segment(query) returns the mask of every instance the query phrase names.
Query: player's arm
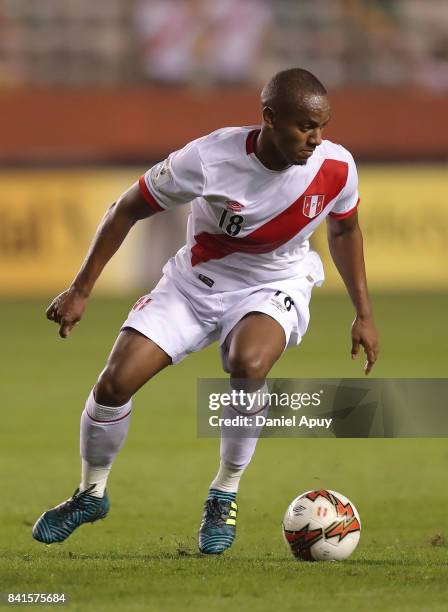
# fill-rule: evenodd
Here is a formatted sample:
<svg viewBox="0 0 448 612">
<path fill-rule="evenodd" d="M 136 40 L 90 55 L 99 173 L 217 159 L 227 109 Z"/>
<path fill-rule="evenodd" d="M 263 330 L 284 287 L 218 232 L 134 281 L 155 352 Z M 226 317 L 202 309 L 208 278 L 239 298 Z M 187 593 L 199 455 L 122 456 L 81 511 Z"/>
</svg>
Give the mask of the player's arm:
<svg viewBox="0 0 448 612">
<path fill-rule="evenodd" d="M 148 217 L 157 212 L 184 204 L 202 194 L 205 181 L 202 162 L 198 148 L 201 138 L 171 154 L 167 159 L 155 165 L 115 203 L 109 208 L 100 224 L 81 268 L 69 288 L 54 299 L 47 311 L 47 317 L 60 325 L 59 333 L 62 338 L 67 337 L 74 325 L 79 322 L 84 312 L 87 300 L 97 279 L 106 264 L 118 249 L 131 228 L 138 220 Z"/>
<path fill-rule="evenodd" d="M 141 192 L 138 183 L 136 183 L 114 203 L 109 207 L 98 227 L 81 268 L 69 288 L 55 298 L 47 310 L 47 318 L 60 325 L 59 334 L 62 338 L 66 338 L 72 329 L 81 319 L 86 307 L 87 300 L 97 280 L 105 266 L 118 249 L 134 224 L 138 221 L 152 215 L 155 211 L 151 209 Z"/>
<path fill-rule="evenodd" d="M 352 214 L 344 218 L 334 218 L 330 214 L 327 218 L 327 231 L 330 253 L 348 291 L 356 311 L 356 317 L 352 326 L 352 358 L 356 357 L 359 351 L 359 346 L 362 345 L 366 354 L 365 375 L 369 374 L 378 356 L 379 350 L 378 336 L 374 321 L 372 309 L 368 293 L 364 260 L 362 234 L 358 222 L 358 216 L 356 211 Z"/>
</svg>

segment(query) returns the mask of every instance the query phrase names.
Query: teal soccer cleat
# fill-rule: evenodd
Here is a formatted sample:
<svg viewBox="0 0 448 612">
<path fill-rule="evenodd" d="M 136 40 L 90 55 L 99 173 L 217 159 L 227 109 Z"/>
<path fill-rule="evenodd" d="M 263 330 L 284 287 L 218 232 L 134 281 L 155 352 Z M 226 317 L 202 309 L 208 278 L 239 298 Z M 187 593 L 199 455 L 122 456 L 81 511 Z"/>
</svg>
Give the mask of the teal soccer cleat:
<svg viewBox="0 0 448 612">
<path fill-rule="evenodd" d="M 78 488 L 71 498 L 42 514 L 35 524 L 32 531 L 33 538 L 45 544 L 49 544 L 63 541 L 70 536 L 73 531 L 84 523 L 92 523 L 98 520 L 106 517 L 110 506 L 106 490 L 102 499 L 88 494 L 96 487 L 93 485 L 81 493 Z"/>
<path fill-rule="evenodd" d="M 199 531 L 199 549 L 201 553 L 208 554 L 221 554 L 232 545 L 235 539 L 236 531 L 236 527 L 237 505 L 235 501 L 236 494 L 220 491 L 216 489 L 210 489 L 208 498 L 205 503 L 203 516 Z"/>
</svg>

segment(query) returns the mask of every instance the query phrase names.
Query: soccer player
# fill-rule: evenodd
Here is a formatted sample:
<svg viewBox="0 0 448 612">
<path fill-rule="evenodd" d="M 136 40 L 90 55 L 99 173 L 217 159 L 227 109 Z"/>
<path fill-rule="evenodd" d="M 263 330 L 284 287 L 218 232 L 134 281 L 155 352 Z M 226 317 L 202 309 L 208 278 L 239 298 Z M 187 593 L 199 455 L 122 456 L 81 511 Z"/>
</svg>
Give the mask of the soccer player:
<svg viewBox="0 0 448 612">
<path fill-rule="evenodd" d="M 357 312 L 351 330 L 353 359 L 362 345 L 366 354 L 365 374 L 369 374 L 378 356 L 378 340 L 367 289 L 361 232 L 357 221 L 358 189 L 357 172 L 352 156 L 344 147 L 322 139 L 322 132 L 330 118 L 330 105 L 324 85 L 308 71 L 295 68 L 276 73 L 261 92 L 262 126 L 224 128 L 193 141 L 150 169 L 106 211 L 80 270 L 70 287 L 54 299 L 47 311 L 47 318 L 59 324 L 59 335 L 65 339 L 80 320 L 97 279 L 136 221 L 191 202 L 186 245 L 164 266 L 162 278 L 153 291 L 138 300 L 126 319 L 106 364 L 86 402 L 81 418 L 80 441 L 82 464 L 80 485 L 71 498 L 43 514 L 34 525 L 33 538 L 45 543 L 64 541 L 78 526 L 105 517 L 110 507 L 105 485 L 114 460 L 126 438 L 131 415 L 132 398 L 139 388 L 164 368 L 219 339 L 223 365 L 232 387 L 261 398 L 266 376 L 285 348 L 299 344 L 309 324 L 309 300 L 314 286 L 322 284 L 324 277 L 320 257 L 310 249 L 308 239 L 319 224 L 326 220 L 331 254 Z M 220 467 L 208 490 L 199 536 L 199 547 L 202 553 L 219 554 L 231 546 L 235 538 L 237 509 L 236 498 L 240 479 L 255 450 L 258 431 L 244 437 L 221 436 Z M 263 412 L 268 408 L 255 404 L 252 411 Z M 234 416 L 241 406 L 227 408 Z"/>
</svg>

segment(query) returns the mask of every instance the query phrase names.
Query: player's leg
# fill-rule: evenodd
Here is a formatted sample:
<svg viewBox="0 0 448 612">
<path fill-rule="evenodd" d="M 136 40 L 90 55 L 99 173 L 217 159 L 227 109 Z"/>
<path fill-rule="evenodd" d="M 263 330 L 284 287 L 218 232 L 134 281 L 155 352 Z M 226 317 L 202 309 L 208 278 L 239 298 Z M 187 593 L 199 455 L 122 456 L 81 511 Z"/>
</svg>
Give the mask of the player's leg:
<svg viewBox="0 0 448 612">
<path fill-rule="evenodd" d="M 82 463 L 82 474 L 80 487 L 69 500 L 46 512 L 38 519 L 33 528 L 33 537 L 41 542 L 50 543 L 63 541 L 78 527 L 84 523 L 92 522 L 105 517 L 109 509 L 109 500 L 105 489 L 108 476 L 114 460 L 126 439 L 131 415 L 132 397 L 137 390 L 162 369 L 171 363 L 171 358 L 153 341 L 133 329 L 127 328 L 121 331 L 95 387 L 88 397 L 81 419 L 80 440 Z"/>
<path fill-rule="evenodd" d="M 254 395 L 255 402 L 251 412 L 247 411 L 246 406 L 229 406 L 229 416 L 235 416 L 235 410 L 246 414 L 259 413 L 266 409 L 263 394 L 268 392 L 265 379 L 274 364 L 282 354 L 286 344 L 285 331 L 280 323 L 267 314 L 254 312 L 243 318 L 232 331 L 228 345 L 227 368 L 230 374 L 230 385 L 233 389 Z M 221 435 L 221 464 L 220 469 L 211 486 L 226 491 L 237 492 L 241 475 L 249 463 L 254 452 L 258 437 L 251 437 L 250 432 L 245 432 L 244 436 L 234 437 L 227 435 Z"/>
<path fill-rule="evenodd" d="M 156 374 L 171 363 L 171 358 L 153 341 L 132 328 L 125 328 L 120 333 L 108 359 L 107 363 L 88 399 L 81 417 L 80 446 L 82 461 L 81 492 L 95 485 L 90 495 L 103 497 L 108 477 L 113 461 L 123 445 L 127 435 L 130 422 L 133 395 Z"/>
<path fill-rule="evenodd" d="M 224 368 L 231 376 L 230 382 L 233 387 L 246 393 L 253 402 L 251 411 L 265 416 L 269 407 L 269 397 L 265 397 L 268 390 L 265 384 L 265 378 L 273 365 L 287 346 L 297 345 L 306 331 L 309 320 L 309 302 L 314 282 L 310 275 L 293 281 L 287 280 L 268 286 L 253 289 L 244 294 L 240 292 L 223 297 L 225 315 L 221 319 L 221 347 Z M 221 428 L 220 466 L 217 475 L 211 484 L 204 519 L 209 505 L 212 529 L 206 529 L 207 520 L 203 520 L 199 536 L 200 549 L 208 553 L 220 553 L 230 546 L 235 538 L 236 496 L 241 476 L 251 460 L 262 428 L 255 425 L 236 429 Z M 224 407 L 222 417 L 232 417 L 239 413 L 249 414 L 246 409 L 249 403 L 243 394 L 244 405 Z M 225 512 L 219 515 L 219 509 L 223 510 L 225 503 Z M 210 533 L 213 537 L 208 542 L 207 537 Z"/>
<path fill-rule="evenodd" d="M 43 542 L 62 541 L 80 524 L 102 518 L 108 511 L 108 501 L 105 486 L 112 463 L 125 440 L 130 420 L 132 396 L 145 382 L 170 363 L 176 364 L 190 352 L 213 341 L 217 324 L 203 322 L 192 306 L 191 302 L 172 280 L 164 276 L 151 294 L 140 298 L 134 306 L 124 324 L 106 365 L 87 401 L 81 420 L 81 439 L 82 475 L 80 488 L 72 498 L 56 509 L 48 511 L 37 522 L 33 531 L 33 536 Z"/>
<path fill-rule="evenodd" d="M 252 292 L 226 310 L 229 314 L 222 320 L 221 346 L 224 370 L 230 373 L 232 386 L 237 386 L 243 379 L 246 392 L 256 393 L 254 397 L 257 401 L 253 409 L 267 413 L 268 407 L 263 404 L 263 395 L 268 391 L 264 379 L 285 348 L 299 344 L 307 329 L 310 317 L 309 304 L 314 281 L 310 274 L 300 279 L 278 283 L 273 287 L 263 287 Z M 261 428 L 255 428 L 254 435 L 241 434 L 237 436 L 225 435 L 226 431 L 222 430 L 220 469 L 211 487 L 236 494 L 241 476 L 253 456 Z M 224 411 L 230 416 L 235 416 L 235 407 L 229 406 Z"/>
<path fill-rule="evenodd" d="M 247 415 L 264 414 L 268 411 L 263 395 L 267 390 L 265 379 L 274 364 L 283 352 L 286 344 L 285 330 L 279 322 L 266 314 L 258 312 L 251 312 L 238 322 L 227 339 L 227 351 L 226 368 L 230 374 L 230 384 L 232 388 L 243 393 L 241 406 L 229 406 L 224 409 L 222 416 L 232 418 L 238 413 Z M 221 429 L 220 464 L 218 472 L 210 486 L 199 534 L 199 547 L 202 552 L 209 554 L 219 554 L 231 546 L 235 538 L 237 509 L 236 496 L 241 476 L 251 460 L 254 453 L 261 427 L 251 426 L 235 435 L 235 430 L 225 428 Z M 252 411 L 247 411 L 247 396 L 254 400 Z"/>
</svg>

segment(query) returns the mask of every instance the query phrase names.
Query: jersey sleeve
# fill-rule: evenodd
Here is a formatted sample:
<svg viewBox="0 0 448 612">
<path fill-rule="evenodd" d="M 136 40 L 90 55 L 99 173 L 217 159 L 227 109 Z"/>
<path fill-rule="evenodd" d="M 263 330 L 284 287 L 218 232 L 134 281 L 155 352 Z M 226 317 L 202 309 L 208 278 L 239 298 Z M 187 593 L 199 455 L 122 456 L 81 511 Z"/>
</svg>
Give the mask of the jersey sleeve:
<svg viewBox="0 0 448 612">
<path fill-rule="evenodd" d="M 351 154 L 349 154 L 348 165 L 348 170 L 347 181 L 335 203 L 329 215 L 334 218 L 339 219 L 344 219 L 354 214 L 360 201 L 358 191 L 358 176 L 355 162 Z"/>
<path fill-rule="evenodd" d="M 182 204 L 188 203 L 203 194 L 205 181 L 205 176 L 202 162 L 198 148 L 198 141 L 193 141 L 181 149 L 170 154 L 168 158 L 158 163 L 147 171 L 139 180 L 140 192 L 154 212 L 170 209 Z"/>
</svg>

